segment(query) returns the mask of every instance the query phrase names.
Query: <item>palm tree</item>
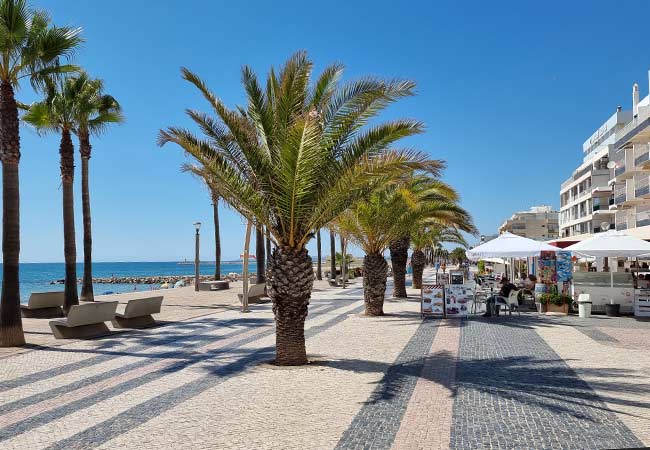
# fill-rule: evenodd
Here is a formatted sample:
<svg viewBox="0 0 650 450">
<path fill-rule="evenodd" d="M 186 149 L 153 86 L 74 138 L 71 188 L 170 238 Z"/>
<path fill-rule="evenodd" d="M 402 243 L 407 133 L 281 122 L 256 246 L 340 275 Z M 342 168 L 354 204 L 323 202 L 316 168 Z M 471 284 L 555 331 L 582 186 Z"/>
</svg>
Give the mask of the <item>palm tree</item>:
<svg viewBox="0 0 650 450">
<path fill-rule="evenodd" d="M 215 271 L 214 280 L 220 280 L 221 276 L 221 249 L 220 234 L 219 211 L 219 202 L 221 199 L 219 192 L 219 187 L 209 172 L 205 168 L 191 164 L 184 164 L 181 170 L 184 172 L 189 172 L 197 178 L 202 180 L 210 193 L 213 207 L 213 215 L 215 238 Z"/>
<path fill-rule="evenodd" d="M 77 110 L 79 106 L 78 100 L 82 94 L 85 81 L 82 76 L 69 78 L 56 82 L 46 82 L 45 100 L 32 104 L 24 116 L 24 121 L 34 126 L 40 133 L 57 132 L 61 134 L 61 138 L 59 150 L 63 197 L 64 253 L 65 263 L 64 310 L 67 314 L 72 306 L 79 303 L 77 287 L 76 266 L 76 248 L 75 235 L 73 186 L 74 176 L 74 147 L 71 137 L 73 131 L 77 126 Z"/>
<path fill-rule="evenodd" d="M 376 316 L 383 315 L 383 310 L 388 266 L 383 255 L 391 242 L 412 231 L 414 227 L 423 224 L 447 224 L 461 222 L 470 224 L 469 229 L 474 230 L 467 212 L 452 202 L 438 198 L 428 198 L 429 194 L 428 190 L 422 188 L 427 177 L 419 177 L 409 181 L 380 187 L 364 202 L 359 202 L 336 218 L 336 230 L 363 249 L 366 254 L 364 258 L 364 297 L 367 315 Z M 439 161 L 431 161 L 430 165 L 443 166 Z M 430 183 L 439 183 L 436 179 Z"/>
<path fill-rule="evenodd" d="M 264 228 L 261 224 L 256 227 L 256 265 L 257 269 L 256 280 L 256 284 L 265 283 L 265 243 Z"/>
<path fill-rule="evenodd" d="M 407 297 L 406 286 L 406 272 L 408 257 L 408 250 L 410 246 L 410 235 L 406 234 L 391 242 L 389 246 L 393 276 L 393 297 L 399 298 L 403 298 Z M 431 178 L 423 178 L 411 187 L 413 189 L 428 192 L 421 198 L 424 200 L 436 200 L 452 202 L 459 202 L 459 197 L 456 191 L 448 185 L 438 180 Z"/>
<path fill-rule="evenodd" d="M 198 76 L 186 69 L 182 69 L 183 77 L 197 87 L 213 108 L 216 117 L 197 111 L 188 112 L 206 137 L 200 139 L 187 129 L 172 127 L 160 132 L 159 145 L 172 141 L 198 160 L 219 182 L 224 199 L 245 217 L 267 227 L 276 245 L 268 260 L 267 285 L 276 321 L 276 363 L 282 365 L 301 365 L 307 362 L 304 334 L 304 323 L 313 283 L 312 262 L 305 247 L 315 230 L 323 227 L 355 201 L 366 194 L 370 181 L 426 157 L 416 152 L 389 150 L 392 144 L 402 138 L 422 131 L 422 123 L 411 120 L 397 120 L 366 127 L 367 123 L 389 104 L 413 93 L 413 82 L 366 78 L 343 85 L 339 83 L 343 68 L 337 64 L 331 65 L 311 84 L 313 64 L 303 51 L 293 55 L 279 71 L 271 69 L 264 87 L 250 68 L 244 67 L 241 78 L 249 101 L 246 108 L 229 109 L 208 88 Z"/>
<path fill-rule="evenodd" d="M 211 194 L 213 207 L 213 219 L 214 223 L 215 245 L 215 269 L 214 280 L 221 280 L 221 250 L 220 233 L 219 210 L 219 202 L 220 198 L 219 194 L 215 190 L 211 190 Z"/>
<path fill-rule="evenodd" d="M 334 232 L 330 230 L 330 277 L 332 280 L 336 279 L 336 241 Z"/>
<path fill-rule="evenodd" d="M 322 257 L 321 240 L 320 229 L 316 231 L 317 251 L 317 260 L 316 279 L 318 280 L 322 280 L 322 263 L 321 261 Z"/>
<path fill-rule="evenodd" d="M 457 243 L 463 245 L 467 245 L 465 240 L 460 231 L 453 227 L 428 226 L 415 229 L 411 235 L 411 240 L 413 248 L 411 263 L 413 270 L 413 288 L 418 289 L 422 288 L 422 280 L 424 267 L 427 259 L 425 255 L 425 249 L 433 247 L 437 247 L 442 243 Z"/>
<path fill-rule="evenodd" d="M 19 130 L 18 108 L 14 93 L 21 79 L 29 78 L 33 87 L 41 86 L 44 78 L 76 70 L 74 66 L 60 64 L 62 58 L 69 58 L 82 41 L 79 29 L 52 26 L 46 12 L 31 9 L 25 0 L 0 0 L 0 150 L 2 165 L 3 207 L 3 233 L 2 237 L 3 269 L 2 291 L 0 301 L 0 347 L 19 346 L 25 343 L 20 310 L 19 269 L 20 235 L 19 206 L 20 202 L 19 187 L 20 137 Z"/>
<path fill-rule="evenodd" d="M 73 129 L 79 140 L 79 148 L 81 159 L 82 210 L 83 217 L 84 271 L 80 299 L 86 301 L 94 301 L 92 266 L 92 234 L 89 183 L 89 161 L 91 153 L 90 135 L 96 136 L 102 134 L 110 124 L 122 123 L 124 120 L 119 103 L 111 96 L 103 93 L 103 81 L 99 79 L 92 79 L 85 73 L 81 73 L 78 80 L 79 86 L 78 95 L 75 101 L 74 116 L 75 125 Z"/>
</svg>

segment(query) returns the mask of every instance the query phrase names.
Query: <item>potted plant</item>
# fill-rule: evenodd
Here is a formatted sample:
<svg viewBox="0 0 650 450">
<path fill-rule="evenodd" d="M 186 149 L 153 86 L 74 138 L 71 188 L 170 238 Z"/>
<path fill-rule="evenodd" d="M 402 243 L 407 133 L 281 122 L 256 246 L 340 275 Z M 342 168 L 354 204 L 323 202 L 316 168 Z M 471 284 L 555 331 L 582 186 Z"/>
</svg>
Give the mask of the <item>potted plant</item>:
<svg viewBox="0 0 650 450">
<path fill-rule="evenodd" d="M 571 296 L 562 294 L 551 294 L 551 297 L 548 302 L 547 307 L 548 307 L 547 311 L 565 314 L 569 314 L 569 305 L 573 300 Z"/>
<path fill-rule="evenodd" d="M 550 300 L 553 296 L 553 294 L 549 293 L 543 293 L 538 296 L 537 300 L 538 312 L 541 313 L 546 313 L 548 309 L 548 304 Z"/>
</svg>

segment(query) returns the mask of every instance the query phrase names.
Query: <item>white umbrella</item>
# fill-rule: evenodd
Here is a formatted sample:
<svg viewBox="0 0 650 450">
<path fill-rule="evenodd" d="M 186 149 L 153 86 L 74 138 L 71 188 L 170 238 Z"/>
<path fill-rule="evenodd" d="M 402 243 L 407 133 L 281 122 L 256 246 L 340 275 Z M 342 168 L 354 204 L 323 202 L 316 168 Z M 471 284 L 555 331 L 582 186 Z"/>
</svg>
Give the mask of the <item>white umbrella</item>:
<svg viewBox="0 0 650 450">
<path fill-rule="evenodd" d="M 540 256 L 541 251 L 557 251 L 560 249 L 548 244 L 505 232 L 498 237 L 486 243 L 469 250 L 466 254 L 469 260 L 476 260 L 484 258 L 520 258 L 535 257 Z"/>
<path fill-rule="evenodd" d="M 641 239 L 628 235 L 621 231 L 611 230 L 604 233 L 599 233 L 585 240 L 568 247 L 565 250 L 575 253 L 581 256 L 598 257 L 635 257 L 650 254 L 650 243 Z M 610 287 L 613 287 L 613 273 L 610 269 Z"/>
<path fill-rule="evenodd" d="M 568 247 L 564 249 L 576 253 L 582 256 L 601 257 L 635 257 L 650 254 L 650 243 L 641 239 L 628 235 L 621 231 L 610 230 L 604 233 L 599 233 L 585 240 Z"/>
</svg>

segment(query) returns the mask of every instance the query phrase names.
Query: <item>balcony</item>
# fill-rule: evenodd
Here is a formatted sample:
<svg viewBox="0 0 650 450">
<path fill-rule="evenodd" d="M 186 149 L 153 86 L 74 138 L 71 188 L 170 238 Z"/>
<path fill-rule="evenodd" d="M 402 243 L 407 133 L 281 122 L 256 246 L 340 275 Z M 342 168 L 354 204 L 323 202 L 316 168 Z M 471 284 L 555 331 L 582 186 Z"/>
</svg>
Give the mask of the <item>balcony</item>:
<svg viewBox="0 0 650 450">
<path fill-rule="evenodd" d="M 635 166 L 637 167 L 644 168 L 648 165 L 644 164 L 650 160 L 650 153 L 646 149 L 641 155 L 636 158 L 635 159 Z"/>
<path fill-rule="evenodd" d="M 646 107 L 644 108 L 640 108 L 639 114 L 625 126 L 616 132 L 616 138 L 615 147 L 620 148 L 630 143 L 641 143 L 650 141 L 650 108 Z"/>
<path fill-rule="evenodd" d="M 638 178 L 635 182 L 635 198 L 644 198 L 650 196 L 650 178 L 647 176 L 643 176 L 637 175 Z"/>
<path fill-rule="evenodd" d="M 628 227 L 627 222 L 617 222 L 615 226 L 615 228 L 617 231 L 626 230 Z"/>
<path fill-rule="evenodd" d="M 619 165 L 621 166 L 617 166 L 617 167 L 615 170 L 615 177 L 617 178 L 624 174 L 626 170 L 626 166 L 623 164 Z"/>
</svg>

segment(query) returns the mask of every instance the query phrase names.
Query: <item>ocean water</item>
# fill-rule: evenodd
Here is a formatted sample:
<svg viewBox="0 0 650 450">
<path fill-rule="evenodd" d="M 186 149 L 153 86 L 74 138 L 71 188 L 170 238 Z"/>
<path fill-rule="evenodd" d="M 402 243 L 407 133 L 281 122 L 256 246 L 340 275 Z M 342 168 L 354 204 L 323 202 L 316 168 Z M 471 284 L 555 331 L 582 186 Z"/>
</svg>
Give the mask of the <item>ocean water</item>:
<svg viewBox="0 0 650 450">
<path fill-rule="evenodd" d="M 93 274 L 94 278 L 141 276 L 149 276 L 194 275 L 194 264 L 187 265 L 174 262 L 93 262 Z M 20 286 L 21 302 L 26 303 L 31 293 L 36 292 L 63 290 L 63 284 L 51 284 L 52 281 L 63 279 L 65 272 L 64 263 L 22 263 L 20 267 Z M 135 290 L 140 291 L 146 291 L 159 288 L 159 285 L 127 284 L 104 284 L 94 283 L 94 295 L 101 295 L 107 293 L 131 292 Z M 237 273 L 242 273 L 242 261 L 237 261 L 221 262 L 221 270 L 222 276 L 232 272 Z M 209 275 L 214 273 L 214 263 L 201 263 L 199 272 L 203 275 Z M 77 277 L 81 278 L 83 274 L 83 264 L 77 264 Z M 256 272 L 256 266 L 254 261 L 249 261 L 249 272 Z M 82 287 L 79 283 L 79 293 Z"/>
</svg>

